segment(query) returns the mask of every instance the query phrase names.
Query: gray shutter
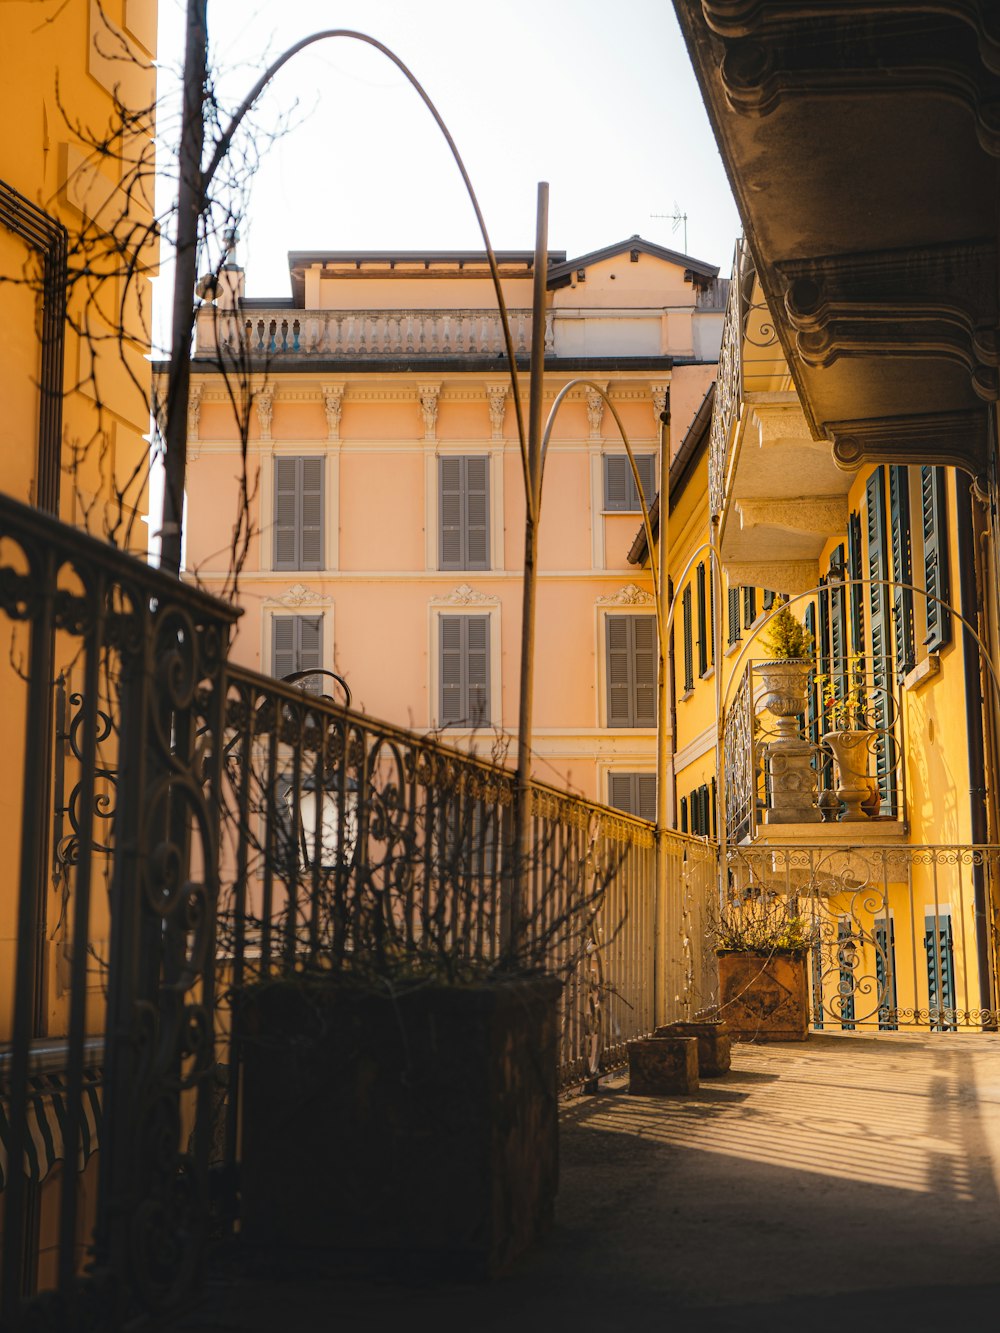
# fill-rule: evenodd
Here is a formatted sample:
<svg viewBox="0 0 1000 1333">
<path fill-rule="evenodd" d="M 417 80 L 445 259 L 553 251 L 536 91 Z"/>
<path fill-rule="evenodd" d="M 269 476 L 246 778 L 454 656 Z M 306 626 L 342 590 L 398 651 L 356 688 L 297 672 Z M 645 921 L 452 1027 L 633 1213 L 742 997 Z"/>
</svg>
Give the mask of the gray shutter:
<svg viewBox="0 0 1000 1333">
<path fill-rule="evenodd" d="M 297 568 L 299 546 L 298 535 L 300 512 L 298 477 L 298 458 L 276 458 L 274 464 L 274 482 L 275 500 L 274 523 L 274 569 L 279 570 L 291 570 Z"/>
<path fill-rule="evenodd" d="M 895 645 L 895 662 L 897 673 L 911 670 L 916 661 L 913 595 L 910 589 L 898 585 L 913 583 L 908 470 L 902 466 L 893 466 L 889 468 L 890 488 L 890 520 L 893 586 L 893 622 Z"/>
<path fill-rule="evenodd" d="M 298 661 L 296 669 L 302 671 L 322 668 L 322 617 L 299 616 L 295 618 L 297 622 L 298 641 Z"/>
<path fill-rule="evenodd" d="M 441 687 L 440 718 L 442 725 L 454 724 L 462 721 L 464 716 L 463 679 L 463 641 L 462 628 L 464 617 L 449 615 L 439 617 L 440 639 L 440 675 Z"/>
<path fill-rule="evenodd" d="M 635 463 L 641 482 L 643 497 L 649 507 L 656 492 L 655 481 L 655 454 L 636 456 Z M 631 476 L 631 468 L 629 468 L 629 476 L 632 483 L 632 491 L 635 498 L 635 508 L 641 510 L 641 505 L 635 492 L 634 480 Z"/>
<path fill-rule="evenodd" d="M 627 457 L 620 455 L 604 455 L 604 509 L 609 510 L 625 510 L 629 509 L 630 489 L 630 469 Z"/>
<path fill-rule="evenodd" d="M 489 459 L 485 457 L 469 457 L 462 460 L 465 468 L 465 522 L 466 536 L 465 569 L 486 569 L 490 568 L 489 551 Z"/>
<path fill-rule="evenodd" d="M 728 588 L 727 605 L 727 615 L 728 619 L 727 632 L 727 639 L 730 646 L 740 641 L 741 637 L 740 608 L 740 591 L 738 586 Z"/>
<path fill-rule="evenodd" d="M 651 773 L 639 773 L 634 775 L 635 789 L 635 812 L 638 816 L 651 822 L 655 822 L 656 816 L 656 775 Z"/>
<path fill-rule="evenodd" d="M 921 467 L 921 498 L 923 545 L 924 585 L 930 595 L 947 601 L 949 597 L 949 576 L 946 513 L 945 473 L 943 468 Z M 951 641 L 951 616 L 946 607 L 928 597 L 926 601 L 926 615 L 927 637 L 924 641 L 929 651 L 936 651 Z"/>
<path fill-rule="evenodd" d="M 490 654 L 489 633 L 490 625 L 488 616 L 470 616 L 463 617 L 466 640 L 465 647 L 466 695 L 466 718 L 470 726 L 481 726 L 490 722 Z"/>
<path fill-rule="evenodd" d="M 613 807 L 633 814 L 633 774 L 623 773 L 611 773 L 609 777 L 609 804 Z"/>
<path fill-rule="evenodd" d="M 698 674 L 703 677 L 706 672 L 708 665 L 706 637 L 706 604 L 705 567 L 704 563 L 699 563 L 696 570 L 697 617 L 696 621 L 698 658 Z"/>
<path fill-rule="evenodd" d="M 629 627 L 630 617 L 623 615 L 608 615 L 605 620 L 606 630 L 607 694 L 608 727 L 626 727 L 634 725 L 631 714 L 631 660 Z"/>
<path fill-rule="evenodd" d="M 463 474 L 462 459 L 458 457 L 448 457 L 439 459 L 439 527 L 440 537 L 439 552 L 441 569 L 462 569 L 464 554 L 462 534 L 464 511 Z"/>
<path fill-rule="evenodd" d="M 295 623 L 298 617 L 290 616 L 273 616 L 272 621 L 272 671 L 274 676 L 280 679 L 295 671 L 296 651 L 296 634 Z"/>
<path fill-rule="evenodd" d="M 650 615 L 630 617 L 633 643 L 633 726 L 655 726 L 656 716 L 657 651 L 655 617 Z"/>
<path fill-rule="evenodd" d="M 683 627 L 684 669 L 684 685 L 685 691 L 693 689 L 694 680 L 693 669 L 693 638 L 692 615 L 692 593 L 690 584 L 685 588 L 682 598 Z"/>
<path fill-rule="evenodd" d="M 323 494 L 324 462 L 322 458 L 314 457 L 295 460 L 300 464 L 299 535 L 299 568 L 305 570 L 318 570 L 324 568 L 323 549 Z"/>
</svg>

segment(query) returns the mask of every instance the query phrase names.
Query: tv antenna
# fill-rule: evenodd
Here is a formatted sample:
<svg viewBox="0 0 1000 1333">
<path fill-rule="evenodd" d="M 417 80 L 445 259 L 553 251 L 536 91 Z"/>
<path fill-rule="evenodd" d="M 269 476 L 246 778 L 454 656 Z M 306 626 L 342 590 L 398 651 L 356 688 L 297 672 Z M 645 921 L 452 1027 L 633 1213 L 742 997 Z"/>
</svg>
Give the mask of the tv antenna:
<svg viewBox="0 0 1000 1333">
<path fill-rule="evenodd" d="M 676 234 L 679 227 L 683 225 L 683 252 L 687 254 L 687 226 L 688 216 L 686 212 L 681 213 L 679 203 L 675 200 L 673 213 L 667 214 L 656 214 L 650 215 L 651 218 L 668 220 L 672 222 L 671 234 Z"/>
</svg>

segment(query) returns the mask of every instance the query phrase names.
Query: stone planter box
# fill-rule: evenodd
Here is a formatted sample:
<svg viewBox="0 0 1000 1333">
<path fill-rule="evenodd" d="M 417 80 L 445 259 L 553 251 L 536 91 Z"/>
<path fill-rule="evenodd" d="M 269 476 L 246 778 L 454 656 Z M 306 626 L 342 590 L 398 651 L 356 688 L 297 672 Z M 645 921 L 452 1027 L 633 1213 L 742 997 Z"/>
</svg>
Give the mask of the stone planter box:
<svg viewBox="0 0 1000 1333">
<path fill-rule="evenodd" d="M 686 1022 L 680 1021 L 654 1029 L 654 1037 L 681 1037 L 694 1038 L 697 1043 L 698 1067 L 699 1077 L 719 1077 L 728 1072 L 731 1066 L 731 1041 L 726 1023 L 716 1022 Z"/>
<path fill-rule="evenodd" d="M 285 981 L 253 988 L 242 1000 L 243 1095 L 242 1102 L 241 1243 L 277 1264 L 320 1271 L 481 1279 L 501 1272 L 552 1224 L 558 1180 L 557 1060 L 559 980 L 544 977 L 470 987 L 427 985 L 394 997 L 337 984 Z"/>
<path fill-rule="evenodd" d="M 629 1094 L 652 1096 L 695 1093 L 699 1087 L 699 1073 L 697 1041 L 692 1037 L 655 1036 L 629 1042 L 627 1046 L 629 1062 Z"/>
<path fill-rule="evenodd" d="M 765 955 L 722 951 L 718 956 L 721 1012 L 732 1037 L 737 1040 L 782 1041 L 801 1041 L 807 1037 L 809 1013 L 807 981 L 807 960 L 804 954 L 774 953 Z"/>
</svg>

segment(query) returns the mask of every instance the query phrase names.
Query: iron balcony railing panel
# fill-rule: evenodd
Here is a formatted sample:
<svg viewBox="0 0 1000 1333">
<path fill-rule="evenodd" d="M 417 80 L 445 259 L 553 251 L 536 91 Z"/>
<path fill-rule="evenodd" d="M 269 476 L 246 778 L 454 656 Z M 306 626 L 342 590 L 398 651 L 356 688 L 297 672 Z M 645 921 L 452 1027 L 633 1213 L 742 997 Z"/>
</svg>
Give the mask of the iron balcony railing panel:
<svg viewBox="0 0 1000 1333">
<path fill-rule="evenodd" d="M 997 1000 L 992 988 L 997 960 L 988 904 L 995 900 L 1000 872 L 1000 847 L 989 845 L 851 845 L 846 836 L 843 844 L 729 849 L 727 896 L 732 906 L 782 898 L 800 920 L 808 947 L 812 1026 L 817 1029 L 891 1031 L 913 1029 L 929 1031 L 998 1030 Z"/>
<path fill-rule="evenodd" d="M 207 1197 L 208 1155 L 205 1136 L 190 1133 L 206 1082 L 213 1077 L 215 844 L 213 747 L 194 740 L 192 701 L 214 695 L 236 612 L 76 529 L 0 496 L 0 610 L 10 651 L 1 666 L 8 850 L 1 906 L 6 954 L 0 974 L 0 1100 L 4 1123 L 3 1253 L 0 1262 L 0 1323 L 9 1328 L 32 1322 L 33 1288 L 55 1289 L 69 1328 L 87 1308 L 101 1325 L 115 1328 L 180 1299 L 200 1264 L 209 1218 L 187 1201 Z M 54 1222 L 54 1242 L 40 1249 L 40 1218 Z M 47 1169 L 57 1158 L 73 1166 L 58 1173 Z"/>
</svg>

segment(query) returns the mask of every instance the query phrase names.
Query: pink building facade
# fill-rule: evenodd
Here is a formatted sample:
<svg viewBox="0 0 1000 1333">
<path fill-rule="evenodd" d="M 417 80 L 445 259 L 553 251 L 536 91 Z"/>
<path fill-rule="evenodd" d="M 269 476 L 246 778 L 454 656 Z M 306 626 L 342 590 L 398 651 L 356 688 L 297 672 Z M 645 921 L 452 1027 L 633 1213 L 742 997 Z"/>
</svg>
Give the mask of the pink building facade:
<svg viewBox="0 0 1000 1333">
<path fill-rule="evenodd" d="M 248 666 L 280 676 L 317 666 L 346 678 L 357 705 L 373 715 L 422 731 L 446 731 L 449 742 L 512 757 L 517 724 L 524 506 L 520 449 L 493 288 L 483 253 L 290 253 L 291 299 L 246 299 L 243 272 L 233 261 L 199 314 L 191 393 L 186 561 L 187 575 L 217 594 L 232 589 L 233 534 L 241 506 L 242 449 L 238 415 L 246 413 L 249 537 L 236 592 L 243 612 L 234 656 Z M 534 738 L 535 777 L 652 816 L 655 733 L 655 631 L 649 577 L 626 558 L 642 516 L 621 437 L 599 394 L 584 384 L 571 389 L 556 417 L 545 472 L 540 544 Z M 625 424 L 649 502 L 657 488 L 658 419 L 669 389 L 676 445 L 714 378 L 726 296 L 715 267 L 634 238 L 578 258 L 550 255 L 546 331 L 546 411 L 565 384 L 581 377 L 605 388 Z M 530 343 L 531 253 L 498 254 L 525 394 Z"/>
</svg>

